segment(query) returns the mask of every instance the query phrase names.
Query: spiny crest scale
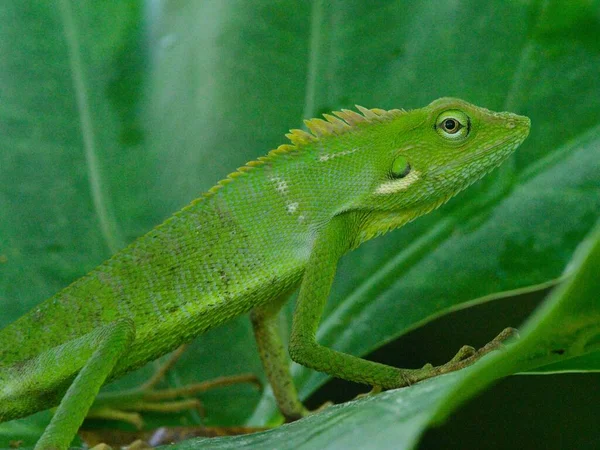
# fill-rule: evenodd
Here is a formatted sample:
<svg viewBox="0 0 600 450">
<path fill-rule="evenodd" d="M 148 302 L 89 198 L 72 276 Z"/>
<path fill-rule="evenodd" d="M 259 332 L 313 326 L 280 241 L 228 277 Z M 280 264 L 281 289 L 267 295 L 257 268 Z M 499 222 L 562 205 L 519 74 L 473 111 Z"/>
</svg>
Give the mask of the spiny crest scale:
<svg viewBox="0 0 600 450">
<path fill-rule="evenodd" d="M 222 187 L 241 175 L 255 167 L 260 166 L 278 156 L 300 150 L 305 146 L 310 144 L 325 136 L 333 136 L 343 134 L 351 131 L 360 124 L 367 123 L 387 122 L 406 113 L 406 111 L 398 109 L 385 110 L 377 108 L 369 109 L 359 105 L 355 105 L 361 114 L 351 110 L 332 111 L 333 116 L 329 114 L 322 114 L 326 120 L 316 118 L 303 120 L 310 132 L 298 129 L 291 129 L 285 136 L 290 140 L 291 144 L 284 144 L 271 151 L 265 156 L 260 157 L 239 168 L 220 181 L 205 193 L 204 197 L 211 196 Z"/>
<path fill-rule="evenodd" d="M 308 143 L 324 136 L 337 135 L 350 131 L 357 125 L 363 123 L 383 122 L 388 121 L 405 113 L 405 111 L 396 109 L 389 110 L 385 110 L 377 108 L 369 109 L 356 104 L 355 106 L 362 114 L 356 112 L 351 110 L 344 109 L 332 112 L 333 116 L 329 114 L 322 114 L 326 120 L 316 118 L 303 120 L 311 134 L 301 130 L 293 129 L 286 135 L 295 145 Z"/>
</svg>

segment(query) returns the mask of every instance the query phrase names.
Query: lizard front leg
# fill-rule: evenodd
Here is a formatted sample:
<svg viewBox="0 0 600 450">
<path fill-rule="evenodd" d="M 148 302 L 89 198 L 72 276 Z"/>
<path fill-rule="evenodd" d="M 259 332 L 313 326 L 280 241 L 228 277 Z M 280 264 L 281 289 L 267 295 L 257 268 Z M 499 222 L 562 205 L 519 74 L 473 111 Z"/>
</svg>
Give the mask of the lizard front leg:
<svg viewBox="0 0 600 450">
<path fill-rule="evenodd" d="M 316 333 L 333 280 L 338 260 L 351 245 L 355 223 L 351 215 L 335 217 L 320 233 L 315 241 L 301 284 L 299 296 L 294 316 L 289 349 L 292 359 L 300 364 L 342 379 L 382 387 L 387 389 L 407 386 L 431 377 L 458 370 L 475 362 L 485 354 L 499 347 L 502 341 L 511 336 L 514 330 L 508 328 L 489 344 L 477 351 L 469 347 L 463 347 L 452 360 L 443 365 L 435 367 L 429 364 L 419 369 L 402 369 L 366 360 L 322 346 L 316 340 Z"/>
</svg>

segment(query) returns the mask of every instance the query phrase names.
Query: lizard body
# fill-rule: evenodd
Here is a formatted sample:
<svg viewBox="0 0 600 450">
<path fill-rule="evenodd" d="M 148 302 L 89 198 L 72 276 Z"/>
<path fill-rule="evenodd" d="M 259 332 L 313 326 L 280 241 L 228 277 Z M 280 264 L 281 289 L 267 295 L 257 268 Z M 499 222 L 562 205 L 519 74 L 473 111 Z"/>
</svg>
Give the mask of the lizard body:
<svg viewBox="0 0 600 450">
<path fill-rule="evenodd" d="M 361 114 L 347 110 L 305 122 L 312 133 L 291 129 L 289 143 L 239 169 L 204 195 L 80 279 L 0 331 L 0 421 L 20 417 L 62 403 L 38 448 L 64 448 L 70 441 L 102 384 L 162 355 L 231 318 L 251 311 L 259 351 L 280 407 L 286 417 L 297 418 L 305 413 L 290 382 L 287 363 L 273 320 L 287 295 L 301 285 L 290 343 L 291 357 L 300 363 L 345 379 L 389 387 L 401 386 L 435 374 L 406 372 L 320 347 L 315 340 L 316 328 L 340 257 L 363 242 L 399 226 L 439 206 L 505 160 L 529 133 L 529 119 L 509 113 L 495 113 L 456 99 L 445 98 L 413 111 L 359 108 Z"/>
</svg>

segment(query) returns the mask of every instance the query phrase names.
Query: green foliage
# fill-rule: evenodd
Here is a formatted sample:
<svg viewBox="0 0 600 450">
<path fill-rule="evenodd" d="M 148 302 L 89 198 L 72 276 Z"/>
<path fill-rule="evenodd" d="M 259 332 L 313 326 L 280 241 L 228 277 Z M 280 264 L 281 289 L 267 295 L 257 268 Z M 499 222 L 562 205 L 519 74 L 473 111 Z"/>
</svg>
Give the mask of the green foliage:
<svg viewBox="0 0 600 450">
<path fill-rule="evenodd" d="M 288 129 L 301 126 L 301 119 L 357 104 L 387 109 L 420 107 L 441 96 L 455 96 L 495 110 L 509 110 L 532 118 L 532 134 L 502 168 L 439 210 L 389 235 L 368 243 L 342 260 L 318 339 L 324 344 L 359 356 L 433 318 L 494 293 L 542 284 L 560 276 L 577 246 L 595 224 L 600 210 L 600 40 L 600 15 L 596 1 L 505 2 L 299 1 L 214 1 L 116 2 L 68 1 L 28 2 L 0 1 L 0 326 L 7 324 L 84 273 L 193 199 L 235 168 L 279 145 Z M 598 283 L 585 273 L 598 273 L 600 262 L 591 240 L 571 266 L 572 276 L 530 320 L 519 343 L 469 369 L 402 390 L 332 408 L 311 418 L 257 436 L 181 444 L 193 448 L 263 445 L 297 448 L 296 443 L 311 442 L 310 448 L 350 444 L 411 449 L 434 418 L 451 412 L 472 390 L 484 388 L 494 377 L 526 369 L 600 371 Z M 200 337 L 169 377 L 172 385 L 246 371 L 261 373 L 248 321 L 245 317 Z M 275 408 L 268 390 L 261 396 L 248 386 L 207 393 L 203 398 L 210 424 L 266 423 Z M 293 373 L 305 398 L 326 380 L 324 375 L 295 366 Z M 153 365 L 109 387 L 116 390 L 137 384 L 151 374 Z M 0 436 L 19 437 L 27 421 L 0 425 Z M 188 414 L 182 420 L 198 424 L 200 417 Z M 152 426 L 164 422 L 164 417 L 147 420 Z"/>
</svg>

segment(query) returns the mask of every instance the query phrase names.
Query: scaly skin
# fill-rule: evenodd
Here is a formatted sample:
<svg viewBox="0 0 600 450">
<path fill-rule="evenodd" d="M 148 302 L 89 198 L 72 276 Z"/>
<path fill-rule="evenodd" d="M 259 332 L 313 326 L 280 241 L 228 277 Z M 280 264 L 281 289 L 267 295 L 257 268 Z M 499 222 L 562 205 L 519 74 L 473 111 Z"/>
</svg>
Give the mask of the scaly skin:
<svg viewBox="0 0 600 450">
<path fill-rule="evenodd" d="M 305 121 L 312 134 L 293 129 L 288 136 L 292 142 L 239 169 L 199 199 L 0 332 L 0 421 L 20 417 L 55 405 L 65 396 L 56 416 L 77 416 L 69 425 L 55 419 L 37 448 L 65 448 L 72 438 L 102 384 L 168 352 L 224 321 L 253 310 L 252 317 L 263 363 L 283 414 L 292 420 L 305 414 L 288 372 L 286 357 L 273 320 L 288 294 L 301 286 L 290 343 L 290 354 L 297 362 L 341 378 L 389 388 L 400 386 L 464 366 L 474 355 L 471 351 L 457 359 L 458 364 L 407 371 L 367 361 L 320 346 L 315 340 L 316 331 L 340 257 L 366 240 L 400 226 L 437 207 L 503 162 L 529 134 L 529 119 L 509 113 L 495 113 L 457 99 L 442 98 L 423 108 L 410 111 L 359 108 L 362 114 L 345 110 L 325 119 Z M 78 401 L 86 391 L 88 400 Z"/>
</svg>

